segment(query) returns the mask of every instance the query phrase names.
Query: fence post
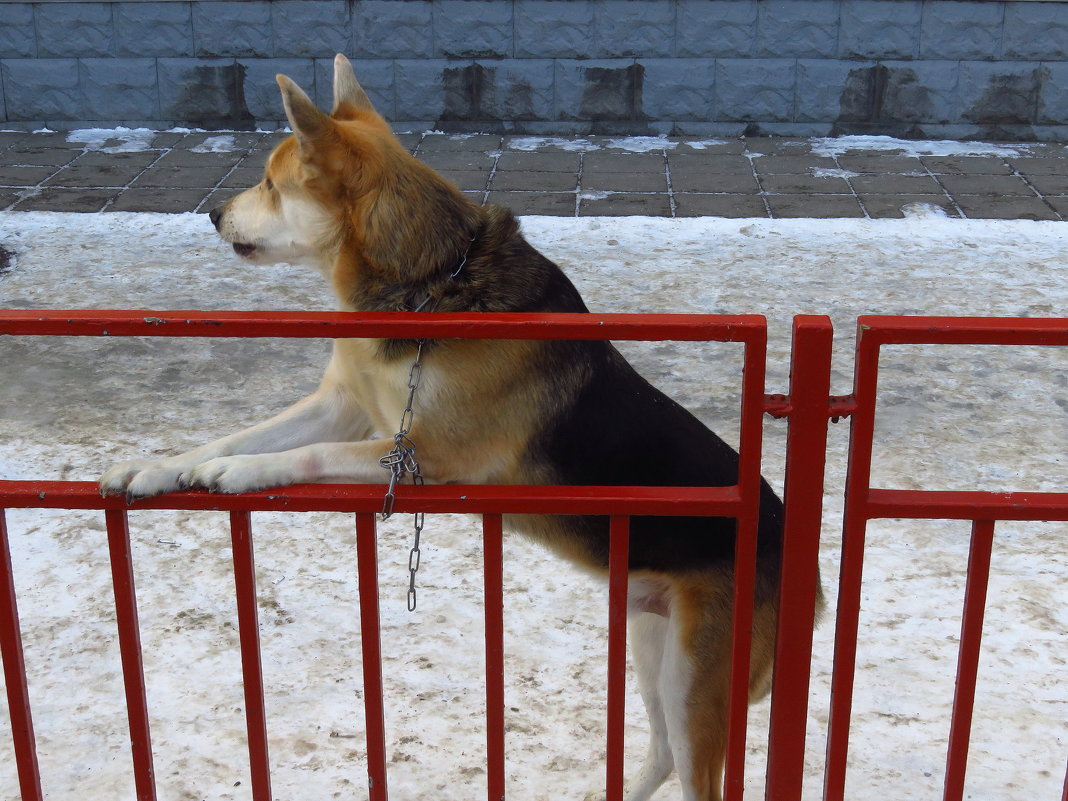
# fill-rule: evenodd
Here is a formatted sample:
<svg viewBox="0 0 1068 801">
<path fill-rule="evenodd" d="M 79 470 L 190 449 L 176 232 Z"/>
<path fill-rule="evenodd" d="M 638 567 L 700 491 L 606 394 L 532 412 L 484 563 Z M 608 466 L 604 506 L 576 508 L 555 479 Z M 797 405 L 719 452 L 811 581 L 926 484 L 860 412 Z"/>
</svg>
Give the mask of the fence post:
<svg viewBox="0 0 1068 801">
<path fill-rule="evenodd" d="M 154 801 L 156 797 L 154 772 L 147 701 L 127 515 L 124 510 L 109 509 L 104 512 L 107 529 L 121 661 L 127 702 L 130 736 L 137 801 Z"/>
<path fill-rule="evenodd" d="M 790 408 L 786 455 L 785 511 L 774 671 L 765 798 L 769 801 L 798 801 L 802 795 L 812 643 L 819 577 L 818 564 L 825 471 L 833 329 L 828 316 L 801 315 L 794 317 L 789 395 Z"/>
<path fill-rule="evenodd" d="M 0 508 L 0 644 L 18 777 L 23 801 L 41 801 L 43 797 L 28 691 L 7 528 L 4 510 Z"/>
<path fill-rule="evenodd" d="M 252 794 L 254 801 L 271 801 L 271 789 L 261 653 L 259 635 L 257 591 L 250 511 L 231 511 L 230 519 L 237 613 L 241 655 Z"/>
<path fill-rule="evenodd" d="M 378 585 L 376 523 L 374 513 L 356 513 L 356 525 L 358 582 L 364 687 L 367 751 L 367 770 L 370 801 L 386 801 L 388 796 L 386 766 L 380 620 Z"/>
</svg>

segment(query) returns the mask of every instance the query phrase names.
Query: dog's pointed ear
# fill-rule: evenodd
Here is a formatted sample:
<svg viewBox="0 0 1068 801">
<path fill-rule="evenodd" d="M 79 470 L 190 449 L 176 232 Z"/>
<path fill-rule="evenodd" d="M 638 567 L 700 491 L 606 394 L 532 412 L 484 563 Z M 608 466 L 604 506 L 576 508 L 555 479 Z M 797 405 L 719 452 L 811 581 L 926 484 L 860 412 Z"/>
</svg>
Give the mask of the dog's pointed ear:
<svg viewBox="0 0 1068 801">
<path fill-rule="evenodd" d="M 350 113 L 354 111 L 376 111 L 366 93 L 357 80 L 352 66 L 349 60 L 342 54 L 337 54 L 334 61 L 333 102 L 332 115 L 343 119 Z"/>
<path fill-rule="evenodd" d="M 279 74 L 275 77 L 281 91 L 285 112 L 291 128 L 301 144 L 316 137 L 329 127 L 330 118 L 316 106 L 304 91 L 287 76 Z"/>
</svg>

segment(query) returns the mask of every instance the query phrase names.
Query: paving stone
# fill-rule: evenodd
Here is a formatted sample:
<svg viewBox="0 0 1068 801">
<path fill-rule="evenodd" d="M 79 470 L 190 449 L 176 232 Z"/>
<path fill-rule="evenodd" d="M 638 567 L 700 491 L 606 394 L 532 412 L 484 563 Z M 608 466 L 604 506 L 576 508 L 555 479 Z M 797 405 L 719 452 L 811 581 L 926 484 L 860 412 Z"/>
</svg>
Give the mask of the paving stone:
<svg viewBox="0 0 1068 801">
<path fill-rule="evenodd" d="M 582 177 L 582 189 L 609 190 L 621 192 L 664 192 L 668 189 L 666 175 L 662 170 L 659 174 L 651 172 L 636 172 L 638 173 L 584 171 Z"/>
<path fill-rule="evenodd" d="M 741 139 L 727 140 L 718 140 L 692 136 L 672 138 L 679 144 L 674 152 L 680 155 L 699 154 L 719 155 L 726 154 L 743 154 L 745 149 L 745 144 Z"/>
<path fill-rule="evenodd" d="M 153 169 L 192 168 L 209 168 L 230 167 L 239 161 L 243 152 L 198 152 L 191 150 L 174 149 L 162 156 L 156 164 Z"/>
<path fill-rule="evenodd" d="M 1040 158 L 1012 157 L 1008 158 L 1010 165 L 1019 172 L 1027 176 L 1038 175 L 1068 175 L 1068 153 L 1068 149 L 1065 149 L 1065 156 L 1058 158 L 1050 157 Z"/>
<path fill-rule="evenodd" d="M 223 188 L 234 188 L 243 190 L 251 187 L 259 183 L 263 178 L 263 168 L 239 166 L 227 175 L 219 185 Z"/>
<path fill-rule="evenodd" d="M 714 192 L 720 192 L 740 194 L 759 194 L 760 186 L 752 173 L 719 173 L 696 171 L 689 171 L 685 172 L 673 171 L 671 175 L 671 184 L 673 192 L 697 192 L 701 193 Z"/>
<path fill-rule="evenodd" d="M 887 174 L 916 173 L 926 174 L 926 170 L 922 161 L 916 157 L 850 153 L 838 156 L 837 160 L 840 167 L 847 170 L 862 173 Z"/>
<path fill-rule="evenodd" d="M 753 168 L 760 175 L 810 175 L 813 168 L 835 169 L 837 166 L 833 158 L 811 156 L 768 155 L 751 160 Z"/>
<path fill-rule="evenodd" d="M 858 194 L 938 194 L 942 189 L 937 180 L 927 175 L 872 174 L 861 174 L 849 179 L 851 185 Z"/>
<path fill-rule="evenodd" d="M 420 146 L 420 152 L 437 151 L 450 151 L 485 152 L 499 149 L 501 145 L 501 136 L 483 134 L 467 135 L 429 134 L 422 139 Z"/>
<path fill-rule="evenodd" d="M 864 194 L 858 191 L 861 203 L 871 218 L 905 218 L 904 207 L 911 205 L 924 204 L 930 206 L 941 208 L 948 217 L 960 217 L 951 200 L 943 194 L 892 195 Z"/>
<path fill-rule="evenodd" d="M 691 172 L 752 175 L 753 167 L 750 159 L 740 155 L 713 153 L 696 153 L 692 152 L 684 153 L 668 152 L 668 162 L 673 178 L 678 174 Z"/>
<path fill-rule="evenodd" d="M 195 211 L 208 193 L 202 189 L 138 188 L 124 190 L 104 211 L 108 212 L 129 211 L 147 212 L 182 213 Z"/>
<path fill-rule="evenodd" d="M 241 190 L 232 188 L 219 188 L 209 193 L 196 210 L 199 213 L 206 213 L 220 206 L 233 197 L 240 193 Z"/>
<path fill-rule="evenodd" d="M 430 151 L 420 151 L 418 158 L 432 168 L 439 170 L 471 170 L 488 172 L 493 169 L 495 158 L 485 152 L 473 151 L 428 150 Z"/>
<path fill-rule="evenodd" d="M 205 188 L 210 189 L 215 187 L 218 183 L 231 169 L 229 165 L 210 167 L 188 167 L 184 166 L 162 167 L 157 165 L 143 174 L 135 180 L 132 186 L 139 187 Z"/>
<path fill-rule="evenodd" d="M 765 198 L 771 210 L 773 218 L 860 218 L 865 216 L 857 198 L 852 196 L 832 195 L 821 196 L 801 195 L 767 195 Z"/>
<path fill-rule="evenodd" d="M 829 194 L 839 194 L 851 192 L 849 185 L 843 178 L 833 177 L 822 178 L 809 175 L 786 174 L 761 175 L 760 180 L 761 185 L 766 192 L 780 194 L 810 194 L 814 195 Z"/>
<path fill-rule="evenodd" d="M 1045 200 L 1056 212 L 1058 212 L 1062 219 L 1068 219 L 1068 197 L 1050 197 Z"/>
<path fill-rule="evenodd" d="M 1006 175 L 1011 174 L 1011 169 L 1002 159 L 993 157 L 964 157 L 958 156 L 952 157 L 922 156 L 921 161 L 931 172 L 939 174 L 1002 174 Z"/>
<path fill-rule="evenodd" d="M 21 196 L 19 192 L 7 189 L 0 189 L 0 210 L 8 210 Z"/>
<path fill-rule="evenodd" d="M 969 219 L 1011 219 L 1054 220 L 1058 219 L 1057 213 L 1052 210 L 1049 204 L 1034 196 L 1027 197 L 980 196 L 968 195 L 954 195 L 954 199 Z"/>
<path fill-rule="evenodd" d="M 13 146 L 0 152 L 0 170 L 5 165 L 38 166 L 54 166 L 59 167 L 67 164 L 80 155 L 79 151 L 65 148 L 25 147 Z"/>
<path fill-rule="evenodd" d="M 488 182 L 489 175 L 486 171 L 468 170 L 438 170 L 439 174 L 455 184 L 462 190 L 485 190 Z"/>
<path fill-rule="evenodd" d="M 811 154 L 812 146 L 810 141 L 769 136 L 760 136 L 758 137 L 749 137 L 741 140 L 744 147 L 743 152 L 765 156 L 799 156 Z"/>
<path fill-rule="evenodd" d="M 683 217 L 711 216 L 732 218 L 767 217 L 767 211 L 763 201 L 759 196 L 752 194 L 704 194 L 676 193 L 674 197 L 676 205 L 676 216 Z"/>
<path fill-rule="evenodd" d="M 498 172 L 514 171 L 567 172 L 577 173 L 580 165 L 580 154 L 575 152 L 553 152 L 545 153 L 512 151 L 502 153 L 497 163 Z"/>
<path fill-rule="evenodd" d="M 0 185 L 25 187 L 30 186 L 35 186 L 45 180 L 57 171 L 57 166 L 5 166 L 0 169 Z"/>
<path fill-rule="evenodd" d="M 594 151 L 586 154 L 583 161 L 585 171 L 651 172 L 662 172 L 664 168 L 664 156 L 654 153 L 642 153 L 638 154 L 624 153 L 613 153 Z"/>
<path fill-rule="evenodd" d="M 491 187 L 494 190 L 514 191 L 519 190 L 558 191 L 575 191 L 578 182 L 576 174 L 561 172 L 507 171 L 497 171 L 493 176 Z"/>
<path fill-rule="evenodd" d="M 486 203 L 507 207 L 517 214 L 524 214 L 558 216 L 575 216 L 576 210 L 576 196 L 574 192 L 563 193 L 508 191 L 490 191 Z"/>
<path fill-rule="evenodd" d="M 580 193 L 579 216 L 616 216 L 637 215 L 666 217 L 671 215 L 670 200 L 666 194 L 634 194 L 622 192 L 601 196 L 597 193 Z"/>
<path fill-rule="evenodd" d="M 973 195 L 1023 196 L 1034 196 L 1033 192 L 1020 177 L 1008 175 L 953 175 L 947 174 L 940 176 L 939 180 L 952 195 L 964 194 Z"/>
<path fill-rule="evenodd" d="M 14 206 L 14 210 L 25 211 L 97 212 L 102 210 L 109 200 L 118 194 L 118 189 L 82 188 L 53 188 L 44 189 L 23 199 Z"/>
<path fill-rule="evenodd" d="M 158 154 L 152 153 L 146 154 L 137 153 L 133 154 L 115 154 L 109 159 L 89 159 L 83 158 L 56 173 L 45 181 L 45 185 L 90 187 L 95 186 L 125 186 L 144 171 L 146 167 Z M 119 158 L 122 156 L 129 156 L 132 158 Z M 98 154 L 85 154 L 89 156 Z"/>
<path fill-rule="evenodd" d="M 1029 183 L 1043 195 L 1068 195 L 1068 174 L 1060 175 L 1035 175 L 1028 177 Z"/>
</svg>

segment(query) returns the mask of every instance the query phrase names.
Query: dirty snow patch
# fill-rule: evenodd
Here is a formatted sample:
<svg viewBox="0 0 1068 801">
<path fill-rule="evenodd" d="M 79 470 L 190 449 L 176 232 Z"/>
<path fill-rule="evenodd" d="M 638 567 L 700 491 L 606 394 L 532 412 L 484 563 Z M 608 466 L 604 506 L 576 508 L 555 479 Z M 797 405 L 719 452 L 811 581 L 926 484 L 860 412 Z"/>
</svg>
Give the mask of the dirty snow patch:
<svg viewBox="0 0 1068 801">
<path fill-rule="evenodd" d="M 818 155 L 834 157 L 853 151 L 878 151 L 908 156 L 976 156 L 1019 157 L 1028 155 L 1032 150 L 1031 146 L 1024 144 L 1003 145 L 990 143 L 941 140 L 922 141 L 918 140 L 904 140 L 888 136 L 863 136 L 860 135 L 813 139 L 812 152 Z"/>
<path fill-rule="evenodd" d="M 133 129 L 120 127 L 111 129 L 103 129 L 97 128 L 72 130 L 67 134 L 67 142 L 82 144 L 86 150 L 103 152 L 108 154 L 146 151 L 159 131 L 143 128 Z"/>
</svg>

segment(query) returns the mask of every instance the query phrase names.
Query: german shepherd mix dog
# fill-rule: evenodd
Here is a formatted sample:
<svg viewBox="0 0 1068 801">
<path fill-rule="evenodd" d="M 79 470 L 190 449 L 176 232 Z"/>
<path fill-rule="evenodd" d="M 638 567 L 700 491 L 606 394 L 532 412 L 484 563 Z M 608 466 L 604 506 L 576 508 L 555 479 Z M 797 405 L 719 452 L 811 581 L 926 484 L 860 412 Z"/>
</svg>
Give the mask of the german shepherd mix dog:
<svg viewBox="0 0 1068 801">
<path fill-rule="evenodd" d="M 471 203 L 457 188 L 407 153 L 369 101 L 343 55 L 335 59 L 333 112 L 325 115 L 290 78 L 277 77 L 293 134 L 272 152 L 262 181 L 209 214 L 221 237 L 249 263 L 310 262 L 331 284 L 344 310 L 355 311 L 411 311 L 426 301 L 437 312 L 588 312 L 586 305 L 563 271 L 524 240 L 510 211 Z M 427 341 L 410 439 L 417 444 L 421 473 L 432 482 L 581 485 L 722 486 L 736 483 L 737 454 L 691 414 L 646 382 L 607 341 Z M 677 769 L 687 801 L 719 800 L 724 759 L 729 667 L 734 519 L 639 517 L 632 521 L 629 591 L 633 657 L 652 730 L 648 757 L 628 795 L 630 801 L 646 800 Z M 337 339 L 321 385 L 313 394 L 266 422 L 177 456 L 119 464 L 101 477 L 101 492 L 140 498 L 194 486 L 229 493 L 316 481 L 383 483 L 388 478 L 379 461 L 388 454 L 409 393 L 407 384 L 417 347 L 408 340 Z M 754 699 L 765 693 L 772 665 L 783 506 L 765 481 L 762 487 L 750 692 Z M 519 516 L 509 525 L 584 568 L 605 575 L 608 550 L 607 520 L 599 517 Z"/>
</svg>

